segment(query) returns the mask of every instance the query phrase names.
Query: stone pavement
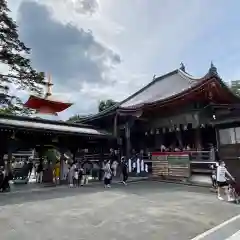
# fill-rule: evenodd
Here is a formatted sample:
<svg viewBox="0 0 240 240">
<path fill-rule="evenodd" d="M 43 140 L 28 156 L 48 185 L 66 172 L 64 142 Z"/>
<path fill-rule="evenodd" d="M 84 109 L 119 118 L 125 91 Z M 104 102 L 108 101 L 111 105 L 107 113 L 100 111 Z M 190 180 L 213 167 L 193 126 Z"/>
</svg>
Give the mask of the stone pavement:
<svg viewBox="0 0 240 240">
<path fill-rule="evenodd" d="M 69 187 L 67 184 L 59 185 L 58 186 L 54 185 L 36 184 L 35 180 L 27 184 L 11 184 L 11 191 L 9 192 L 4 193 L 0 193 L 0 197 L 3 194 L 7 194 L 26 193 L 37 192 L 46 191 L 50 191 L 54 188 L 55 189 L 67 188 Z M 146 177 L 129 177 L 128 182 L 143 181 L 149 179 Z M 91 184 L 98 185 L 103 185 L 103 184 L 102 180 L 101 182 L 96 180 L 90 180 L 89 183 L 89 185 L 93 185 Z M 121 185 L 121 181 L 117 178 L 112 181 L 113 184 L 120 183 Z"/>
<path fill-rule="evenodd" d="M 237 232 L 233 235 L 227 239 L 225 240 L 239 240 L 240 238 L 240 231 Z"/>
<path fill-rule="evenodd" d="M 155 182 L 144 181 L 140 182 L 130 183 L 127 187 L 119 184 L 114 184 L 111 189 L 104 189 L 102 185 L 97 185 L 93 184 L 82 188 L 61 188 L 63 189 L 54 188 L 50 191 L 34 192 L 30 194 L 21 193 L 15 194 L 6 194 L 0 196 L 0 226 L 1 240 L 70 240 L 107 240 L 128 240 L 132 239 L 145 240 L 191 240 L 196 236 L 235 216 L 240 213 L 240 208 L 236 205 L 223 202 L 217 200 L 215 195 L 211 193 L 205 188 L 199 188 L 188 186 Z"/>
<path fill-rule="evenodd" d="M 191 240 L 239 240 L 240 238 L 240 215 L 238 215 L 234 217 L 211 229 L 201 234 L 193 239 Z"/>
</svg>

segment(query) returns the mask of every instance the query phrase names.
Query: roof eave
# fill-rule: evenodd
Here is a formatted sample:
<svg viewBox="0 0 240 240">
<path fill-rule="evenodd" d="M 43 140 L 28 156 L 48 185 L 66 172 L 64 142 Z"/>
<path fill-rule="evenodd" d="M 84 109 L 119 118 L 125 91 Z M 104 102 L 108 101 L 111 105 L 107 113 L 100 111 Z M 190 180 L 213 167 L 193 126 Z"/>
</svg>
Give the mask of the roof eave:
<svg viewBox="0 0 240 240">
<path fill-rule="evenodd" d="M 128 112 L 136 111 L 146 107 L 151 107 L 151 106 L 164 104 L 167 102 L 173 101 L 179 98 L 184 95 L 188 94 L 191 91 L 195 91 L 195 89 L 200 87 L 204 84 L 205 84 L 209 81 L 215 79 L 218 81 L 220 81 L 220 83 L 231 95 L 238 101 L 240 101 L 240 98 L 233 93 L 220 78 L 219 76 L 213 76 L 215 77 L 209 76 L 205 76 L 205 77 L 201 79 L 204 81 L 198 82 L 200 83 L 194 86 L 195 87 L 190 87 L 190 88 L 177 94 L 164 99 L 159 100 L 154 102 L 141 104 L 141 105 L 129 107 L 124 108 L 120 108 L 121 111 Z"/>
<path fill-rule="evenodd" d="M 113 135 L 109 133 L 97 134 L 82 133 L 74 132 L 70 132 L 59 130 L 50 130 L 46 129 L 45 131 L 47 132 L 51 132 L 55 134 L 58 134 L 76 136 L 90 137 L 99 138 L 114 138 L 114 136 Z M 5 128 L 16 130 L 15 129 L 21 130 L 25 130 L 26 132 L 26 128 L 28 131 L 37 132 L 42 132 L 42 129 L 40 128 L 33 128 L 21 126 L 15 126 L 9 125 L 5 124 L 7 125 L 0 125 L 0 127 Z"/>
<path fill-rule="evenodd" d="M 79 122 L 81 123 L 88 122 L 99 119 L 100 118 L 111 115 L 111 114 L 115 114 L 117 109 L 122 109 L 124 110 L 126 108 L 122 108 L 121 105 L 126 102 L 128 101 L 140 93 L 144 91 L 149 87 L 156 82 L 161 80 L 165 78 L 174 74 L 178 73 L 179 69 L 175 69 L 175 70 L 161 76 L 156 78 L 148 84 L 139 90 L 122 101 L 121 102 L 114 105 L 112 107 L 105 110 L 94 115 L 90 115 L 85 118 L 81 119 Z"/>
<path fill-rule="evenodd" d="M 85 122 L 90 122 L 101 118 L 110 116 L 116 113 L 116 112 L 119 107 L 119 103 L 114 105 L 113 106 L 102 111 L 94 115 L 90 115 L 85 117 L 80 120 L 79 120 L 74 123 L 80 123 L 85 124 Z"/>
</svg>

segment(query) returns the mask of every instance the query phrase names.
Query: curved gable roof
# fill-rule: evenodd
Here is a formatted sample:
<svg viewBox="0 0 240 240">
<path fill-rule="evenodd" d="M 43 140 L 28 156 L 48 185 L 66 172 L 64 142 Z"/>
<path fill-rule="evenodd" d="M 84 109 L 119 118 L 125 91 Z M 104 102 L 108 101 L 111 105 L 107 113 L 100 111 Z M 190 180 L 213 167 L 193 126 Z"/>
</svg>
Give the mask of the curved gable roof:
<svg viewBox="0 0 240 240">
<path fill-rule="evenodd" d="M 121 102 L 116 104 L 113 106 L 97 114 L 89 116 L 82 120 L 81 122 L 85 122 L 114 114 L 117 109 L 128 110 L 132 109 L 136 109 L 146 104 L 152 104 L 150 103 L 160 102 L 167 99 L 171 99 L 175 97 L 180 95 L 185 92 L 185 93 L 194 88 L 202 84 L 205 80 L 213 78 L 213 77 L 219 80 L 219 83 L 231 93 L 230 89 L 226 85 L 220 78 L 215 67 L 211 62 L 211 66 L 208 72 L 204 77 L 198 78 L 191 75 L 180 69 L 178 69 L 156 78 L 148 84 Z M 234 97 L 240 100 L 239 97 Z M 233 97 L 235 95 L 232 93 Z"/>
<path fill-rule="evenodd" d="M 125 108 L 138 107 L 144 104 L 163 100 L 187 90 L 188 89 L 193 87 L 205 78 L 195 78 L 191 76 L 179 69 L 177 69 L 167 74 L 154 79 L 154 80 L 137 92 L 119 104 L 121 108 Z"/>
</svg>

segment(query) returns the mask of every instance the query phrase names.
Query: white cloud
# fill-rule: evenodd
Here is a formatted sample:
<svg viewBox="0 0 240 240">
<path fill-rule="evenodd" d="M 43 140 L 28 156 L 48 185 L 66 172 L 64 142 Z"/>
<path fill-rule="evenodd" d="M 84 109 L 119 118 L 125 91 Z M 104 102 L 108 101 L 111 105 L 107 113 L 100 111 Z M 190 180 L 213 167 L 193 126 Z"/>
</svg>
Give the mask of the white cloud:
<svg viewBox="0 0 240 240">
<path fill-rule="evenodd" d="M 188 59 L 187 56 L 188 47 L 194 43 L 197 39 L 203 37 L 218 20 L 221 16 L 223 9 L 222 1 L 193 0 L 195 1 L 183 0 L 179 1 L 173 0 L 108 0 L 90 1 L 91 5 L 83 5 L 87 0 L 38 0 L 39 3 L 44 4 L 52 9 L 53 17 L 59 21 L 65 23 L 70 22 L 80 29 L 88 30 L 89 29 L 93 32 L 95 39 L 104 46 L 108 47 L 120 55 L 122 60 L 121 64 L 116 66 L 109 72 L 105 72 L 100 77 L 111 79 L 115 84 L 100 85 L 96 82 L 91 84 L 81 79 L 75 79 L 76 83 L 75 88 L 70 94 L 70 99 L 76 102 L 75 106 L 63 113 L 64 117 L 75 112 L 80 114 L 85 113 L 91 113 L 97 109 L 99 99 L 112 98 L 119 101 L 147 83 L 152 79 L 153 74 L 160 75 L 172 70 L 178 67 L 180 62 Z M 63 91 L 64 85 L 58 85 L 58 80 L 53 76 L 56 92 L 65 96 L 69 94 Z M 10 0 L 10 7 L 14 9 L 13 16 L 20 1 Z M 107 60 L 105 64 L 111 66 Z M 85 7 L 90 10 L 84 11 Z"/>
</svg>

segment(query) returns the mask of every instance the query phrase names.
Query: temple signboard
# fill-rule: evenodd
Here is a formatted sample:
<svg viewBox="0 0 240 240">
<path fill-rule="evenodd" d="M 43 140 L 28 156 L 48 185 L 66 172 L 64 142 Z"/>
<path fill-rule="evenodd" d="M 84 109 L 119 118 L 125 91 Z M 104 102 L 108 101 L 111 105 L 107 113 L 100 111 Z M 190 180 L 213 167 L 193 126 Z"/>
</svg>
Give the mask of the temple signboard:
<svg viewBox="0 0 240 240">
<path fill-rule="evenodd" d="M 190 177 L 190 163 L 189 154 L 186 152 L 153 152 L 152 155 L 152 172 L 154 177 L 160 177 L 168 179 L 175 179 L 182 180 L 186 179 Z"/>
</svg>

